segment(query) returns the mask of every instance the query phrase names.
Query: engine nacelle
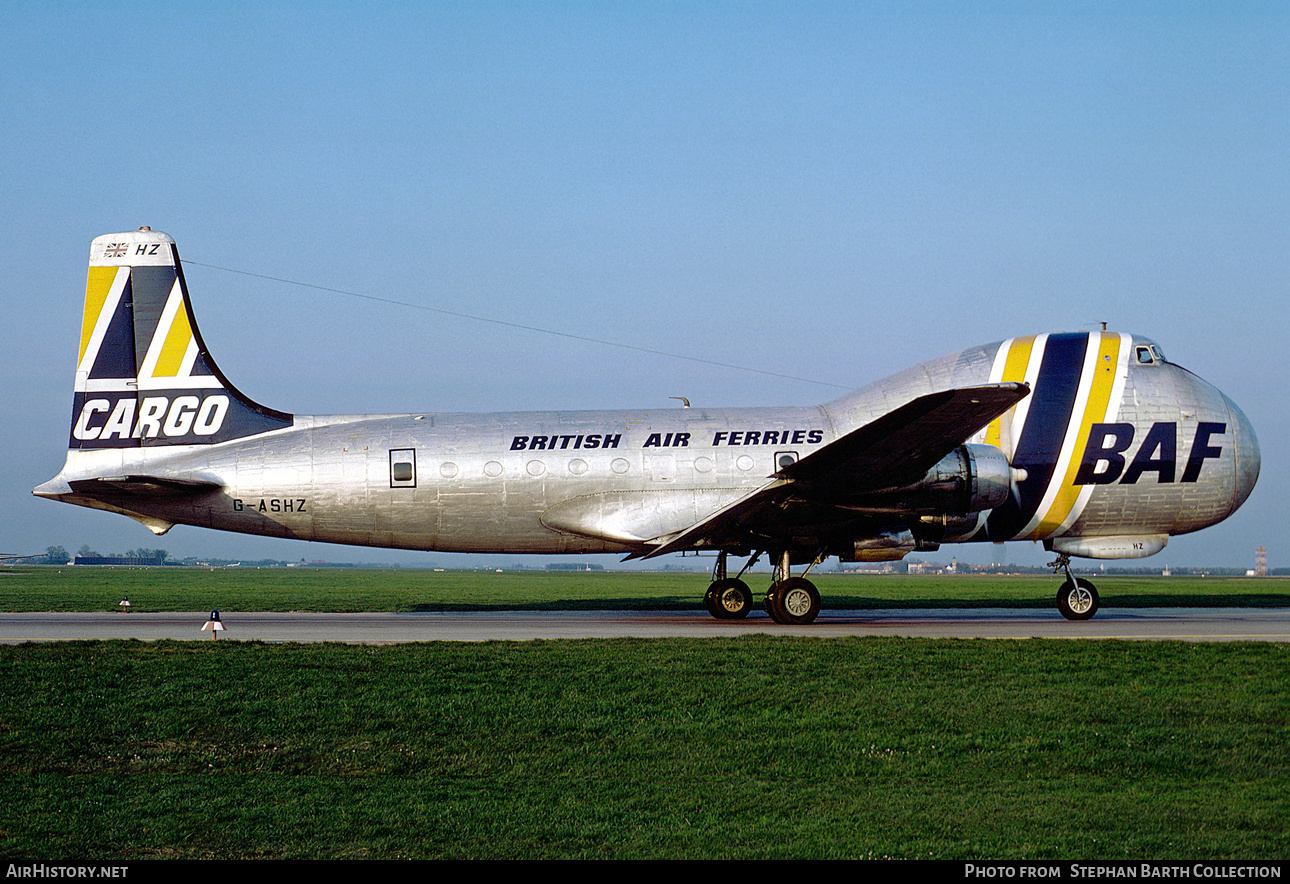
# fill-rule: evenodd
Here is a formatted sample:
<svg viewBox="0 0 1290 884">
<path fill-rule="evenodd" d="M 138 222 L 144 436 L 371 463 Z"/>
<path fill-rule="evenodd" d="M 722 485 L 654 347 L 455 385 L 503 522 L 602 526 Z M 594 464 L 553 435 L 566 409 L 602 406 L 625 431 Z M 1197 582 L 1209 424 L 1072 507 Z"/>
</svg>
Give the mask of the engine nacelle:
<svg viewBox="0 0 1290 884">
<path fill-rule="evenodd" d="M 994 446 L 979 444 L 965 444 L 957 448 L 932 467 L 920 481 L 908 485 L 870 490 L 849 494 L 842 506 L 858 512 L 927 515 L 961 515 L 994 509 L 1008 499 L 1012 485 L 1012 468 L 1003 452 Z"/>
<path fill-rule="evenodd" d="M 849 548 L 836 549 L 831 552 L 845 562 L 875 562 L 896 561 L 901 559 L 910 552 L 931 552 L 939 549 L 940 543 L 916 537 L 909 529 L 883 531 L 875 536 L 856 539 Z"/>
</svg>

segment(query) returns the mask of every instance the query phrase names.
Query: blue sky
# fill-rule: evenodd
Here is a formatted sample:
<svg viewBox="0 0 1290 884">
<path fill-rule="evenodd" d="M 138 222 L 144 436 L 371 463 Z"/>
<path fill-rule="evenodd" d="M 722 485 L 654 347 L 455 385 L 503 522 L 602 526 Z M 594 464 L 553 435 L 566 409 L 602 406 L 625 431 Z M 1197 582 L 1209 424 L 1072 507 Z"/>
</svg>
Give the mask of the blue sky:
<svg viewBox="0 0 1290 884">
<path fill-rule="evenodd" d="M 224 371 L 252 398 L 298 414 L 667 406 L 676 394 L 711 405 L 812 404 L 938 354 L 1019 334 L 1108 327 L 1154 337 L 1170 356 L 1225 390 L 1251 417 L 1264 451 L 1264 472 L 1250 502 L 1227 523 L 1172 543 L 1153 563 L 1252 565 L 1255 545 L 1266 545 L 1272 566 L 1289 564 L 1285 384 L 1290 237 L 1290 15 L 1281 4 L 1042 4 L 164 3 L 17 3 L 0 32 L 0 149 L 8 268 L 2 338 L 10 373 L 4 396 L 1 551 L 162 546 L 174 554 L 456 564 L 456 557 L 270 541 L 180 527 L 158 540 L 133 521 L 30 497 L 63 463 L 88 243 L 96 235 L 149 225 L 178 239 L 202 332 Z M 1009 545 L 1009 559 L 1033 565 L 1049 558 L 1028 544 Z M 245 275 L 293 280 L 418 306 L 403 306 Z M 549 328 L 606 344 L 514 328 Z M 986 561 L 989 549 L 943 552 Z"/>
</svg>

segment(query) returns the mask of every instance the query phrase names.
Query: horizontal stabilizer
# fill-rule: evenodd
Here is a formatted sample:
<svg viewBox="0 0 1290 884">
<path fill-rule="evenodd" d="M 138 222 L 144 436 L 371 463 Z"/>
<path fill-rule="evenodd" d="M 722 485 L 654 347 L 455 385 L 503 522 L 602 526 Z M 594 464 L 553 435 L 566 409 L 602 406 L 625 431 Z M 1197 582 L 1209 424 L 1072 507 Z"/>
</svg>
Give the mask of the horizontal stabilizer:
<svg viewBox="0 0 1290 884">
<path fill-rule="evenodd" d="M 179 479 L 141 475 L 99 477 L 72 481 L 68 483 L 74 493 L 93 498 L 116 498 L 122 496 L 151 497 L 180 497 L 193 496 L 219 490 L 223 487 L 220 483 L 202 480 Z"/>
</svg>

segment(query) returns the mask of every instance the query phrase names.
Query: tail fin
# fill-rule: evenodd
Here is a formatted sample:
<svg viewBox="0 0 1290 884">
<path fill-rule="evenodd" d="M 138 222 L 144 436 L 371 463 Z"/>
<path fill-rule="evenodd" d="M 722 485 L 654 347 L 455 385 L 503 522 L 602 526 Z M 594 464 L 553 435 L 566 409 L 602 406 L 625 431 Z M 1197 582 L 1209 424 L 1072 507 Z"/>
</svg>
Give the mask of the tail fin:
<svg viewBox="0 0 1290 884">
<path fill-rule="evenodd" d="M 293 416 L 258 405 L 235 389 L 215 365 L 196 326 L 174 239 L 143 227 L 135 232 L 99 236 L 92 242 L 81 333 L 69 447 L 74 450 L 218 443 L 293 425 Z"/>
</svg>

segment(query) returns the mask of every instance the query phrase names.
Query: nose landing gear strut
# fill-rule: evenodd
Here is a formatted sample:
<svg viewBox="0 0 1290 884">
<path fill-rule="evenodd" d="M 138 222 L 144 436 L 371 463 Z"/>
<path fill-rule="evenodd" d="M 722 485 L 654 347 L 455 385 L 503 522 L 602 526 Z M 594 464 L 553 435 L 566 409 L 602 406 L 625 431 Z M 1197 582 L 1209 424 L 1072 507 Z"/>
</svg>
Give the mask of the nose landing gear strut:
<svg viewBox="0 0 1290 884">
<path fill-rule="evenodd" d="M 1058 592 L 1056 600 L 1059 612 L 1068 620 L 1078 621 L 1091 619 L 1098 609 L 1100 600 L 1097 590 L 1091 582 L 1083 578 L 1077 578 L 1072 575 L 1069 565 L 1070 555 L 1065 553 L 1060 553 L 1057 559 L 1050 563 L 1055 572 L 1063 571 L 1066 578 Z"/>
</svg>

